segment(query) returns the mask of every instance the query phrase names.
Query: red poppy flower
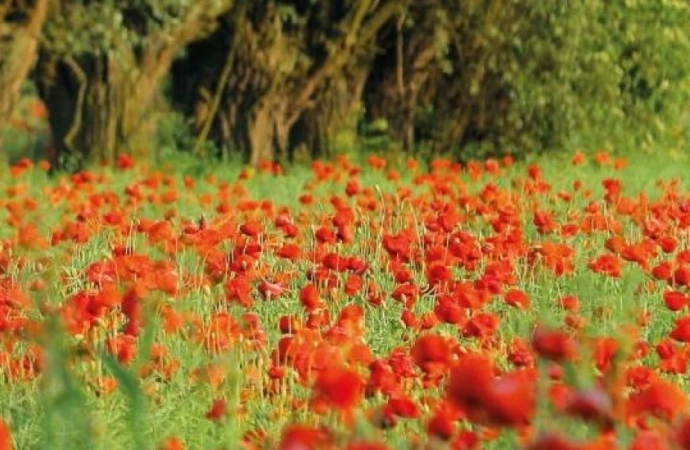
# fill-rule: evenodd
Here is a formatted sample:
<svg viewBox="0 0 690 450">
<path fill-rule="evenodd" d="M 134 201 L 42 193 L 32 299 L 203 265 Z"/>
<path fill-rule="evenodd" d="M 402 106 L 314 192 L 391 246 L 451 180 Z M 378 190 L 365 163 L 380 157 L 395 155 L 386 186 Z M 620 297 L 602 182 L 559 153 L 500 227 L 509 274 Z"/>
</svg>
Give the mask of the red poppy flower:
<svg viewBox="0 0 690 450">
<path fill-rule="evenodd" d="M 596 258 L 589 263 L 588 266 L 593 272 L 616 278 L 620 278 L 622 265 L 621 259 L 614 255 L 610 254 L 606 254 Z"/>
<path fill-rule="evenodd" d="M 533 333 L 532 338 L 532 345 L 535 351 L 542 357 L 555 361 L 561 361 L 570 359 L 575 355 L 576 349 L 575 343 L 571 337 L 564 332 L 556 330 L 550 330 L 542 326 L 538 326 Z"/>
<path fill-rule="evenodd" d="M 314 284 L 308 284 L 302 288 L 300 292 L 299 297 L 301 304 L 309 311 L 316 309 L 322 306 L 323 302 L 321 298 L 318 290 Z"/>
<path fill-rule="evenodd" d="M 133 336 L 138 336 L 141 325 L 140 313 L 141 307 L 141 299 L 135 289 L 131 289 L 122 297 L 121 308 L 122 312 L 127 318 L 127 322 L 124 333 Z"/>
<path fill-rule="evenodd" d="M 675 328 L 671 331 L 670 336 L 674 340 L 682 342 L 690 342 L 690 315 L 682 317 L 675 319 Z"/>
<path fill-rule="evenodd" d="M 449 361 L 450 351 L 450 347 L 446 339 L 440 336 L 433 334 L 427 334 L 418 338 L 411 350 L 411 354 L 418 366 L 424 368 L 427 363 L 436 363 L 445 364 Z"/>
<path fill-rule="evenodd" d="M 490 394 L 491 384 L 494 378 L 493 369 L 492 365 L 488 357 L 477 355 L 468 355 L 461 358 L 459 362 L 452 368 L 447 388 L 447 397 L 450 402 L 464 411 L 472 418 L 479 419 L 484 409 L 484 404 L 487 400 Z"/>
<path fill-rule="evenodd" d="M 611 429 L 614 423 L 613 408 L 613 402 L 607 393 L 597 388 L 576 392 L 570 395 L 565 406 L 565 412 L 597 425 L 605 429 Z"/>
<path fill-rule="evenodd" d="M 649 449 L 660 450 L 673 450 L 670 441 L 669 436 L 665 433 L 658 430 L 640 430 L 629 445 L 629 450 L 645 450 Z"/>
<path fill-rule="evenodd" d="M 0 450 L 12 450 L 13 448 L 12 439 L 10 429 L 8 425 L 0 418 Z"/>
<path fill-rule="evenodd" d="M 627 409 L 629 415 L 651 414 L 661 418 L 670 421 L 677 417 L 680 413 L 687 413 L 689 404 L 686 394 L 676 385 L 664 380 L 658 379 L 653 381 L 645 388 L 638 392 L 631 394 L 628 400 Z"/>
<path fill-rule="evenodd" d="M 536 406 L 536 393 L 534 379 L 532 371 L 526 370 L 519 370 L 506 374 L 494 380 L 490 385 L 485 405 L 489 420 L 489 424 L 500 426 L 520 426 L 527 425 L 531 420 L 534 414 Z"/>
<path fill-rule="evenodd" d="M 686 418 L 682 420 L 677 424 L 675 432 L 675 440 L 676 442 L 682 450 L 690 450 L 690 418 Z"/>
<path fill-rule="evenodd" d="M 454 433 L 455 421 L 451 415 L 444 411 L 437 411 L 427 423 L 427 433 L 444 441 L 450 440 Z"/>
<path fill-rule="evenodd" d="M 526 450 L 584 450 L 584 446 L 574 442 L 558 434 L 548 433 L 539 436 L 526 446 Z"/>
<path fill-rule="evenodd" d="M 173 436 L 167 438 L 158 446 L 157 450 L 184 450 L 184 445 L 182 441 L 178 438 Z"/>
<path fill-rule="evenodd" d="M 208 419 L 214 421 L 218 421 L 222 419 L 226 415 L 227 409 L 227 402 L 223 399 L 215 399 L 212 404 L 210 408 L 207 412 L 205 416 Z"/>
<path fill-rule="evenodd" d="M 420 413 L 419 409 L 413 400 L 407 397 L 400 396 L 389 399 L 387 405 L 391 412 L 397 416 L 404 418 L 415 418 L 419 417 Z"/>
<path fill-rule="evenodd" d="M 254 238 L 258 237 L 263 231 L 263 225 L 256 221 L 250 221 L 245 223 L 240 226 L 240 231 L 245 235 Z"/>
<path fill-rule="evenodd" d="M 683 264 L 674 271 L 673 276 L 673 280 L 676 285 L 681 286 L 690 286 L 690 266 Z"/>
<path fill-rule="evenodd" d="M 525 309 L 529 307 L 530 302 L 530 298 L 525 292 L 518 289 L 513 289 L 504 294 L 504 301 L 509 305 L 521 309 Z"/>
<path fill-rule="evenodd" d="M 266 281 L 262 281 L 258 286 L 258 290 L 263 299 L 269 300 L 274 299 L 280 296 L 285 291 L 285 287 L 280 283 L 275 283 Z"/>
<path fill-rule="evenodd" d="M 340 410 L 349 410 L 356 406 L 362 397 L 364 388 L 364 384 L 360 375 L 351 369 L 338 367 L 327 367 L 319 372 L 314 387 L 314 391 L 318 398 L 324 400 L 333 407 Z"/>
<path fill-rule="evenodd" d="M 281 258 L 296 261 L 294 260 L 298 260 L 301 255 L 301 250 L 299 246 L 295 244 L 291 243 L 286 243 L 276 251 L 276 255 Z"/>
<path fill-rule="evenodd" d="M 655 279 L 669 282 L 672 278 L 673 274 L 673 265 L 670 261 L 665 261 L 658 264 L 651 269 L 651 274 Z"/>
<path fill-rule="evenodd" d="M 278 450 L 287 450 L 310 449 L 321 448 L 330 444 L 333 438 L 327 430 L 319 428 L 314 428 L 304 425 L 288 425 L 283 431 L 280 443 Z"/>
</svg>

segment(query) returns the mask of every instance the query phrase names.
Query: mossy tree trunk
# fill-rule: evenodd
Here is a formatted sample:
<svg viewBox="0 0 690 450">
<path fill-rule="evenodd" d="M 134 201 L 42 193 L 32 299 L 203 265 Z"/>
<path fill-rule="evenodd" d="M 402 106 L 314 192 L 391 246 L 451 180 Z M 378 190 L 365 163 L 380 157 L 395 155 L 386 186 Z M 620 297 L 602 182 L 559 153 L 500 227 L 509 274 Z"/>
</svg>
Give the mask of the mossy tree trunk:
<svg viewBox="0 0 690 450">
<path fill-rule="evenodd" d="M 341 72 L 338 77 L 333 77 L 315 96 L 314 106 L 304 111 L 292 128 L 290 135 L 291 159 L 295 159 L 295 152 L 301 149 L 305 154 L 297 155 L 312 158 L 331 158 L 337 151 L 346 152 L 354 151 L 357 143 L 359 121 L 362 115 L 362 93 L 369 68 L 368 64 L 357 64 L 356 73 L 348 74 Z"/>
<path fill-rule="evenodd" d="M 119 6 L 108 3 L 98 4 L 80 4 L 62 0 L 55 2 L 54 20 L 48 23 L 52 39 L 46 39 L 42 46 L 36 72 L 36 84 L 49 112 L 52 131 L 62 168 L 78 170 L 87 165 L 111 165 L 125 151 L 143 160 L 155 152 L 155 124 L 152 120 L 154 105 L 161 95 L 160 89 L 177 53 L 192 41 L 203 37 L 212 31 L 218 18 L 227 8 L 230 2 L 213 0 L 197 1 L 183 6 L 166 4 L 167 0 L 144 0 L 137 6 Z M 91 34 L 82 35 L 75 20 L 101 20 L 111 28 L 88 29 Z M 165 16 L 152 17 L 151 5 L 156 2 Z M 68 37 L 79 44 L 75 49 L 64 47 Z M 121 19 L 108 21 L 109 16 Z"/>
<path fill-rule="evenodd" d="M 447 45 L 445 38 L 448 25 L 446 15 L 438 15 L 445 10 L 444 1 L 432 1 L 433 7 L 428 4 L 416 4 L 409 9 L 407 15 L 400 16 L 396 22 L 388 25 L 379 36 L 379 41 L 382 51 L 378 54 L 365 88 L 365 101 L 369 120 L 385 119 L 389 136 L 401 145 L 405 151 L 410 152 L 417 142 L 418 112 L 430 103 L 429 92 L 433 92 L 435 77 L 442 71 L 443 51 Z"/>
<path fill-rule="evenodd" d="M 7 2 L 0 4 L 0 150 L 2 146 L 2 132 L 4 127 L 8 125 L 17 103 L 22 85 L 27 78 L 35 62 L 39 37 L 47 17 L 48 5 L 48 0 L 36 0 L 32 2 L 23 3 Z"/>
<path fill-rule="evenodd" d="M 156 54 L 148 54 L 138 61 L 131 52 L 120 57 L 116 55 L 108 56 L 87 55 L 79 57 L 68 57 L 58 60 L 46 55 L 39 59 L 36 82 L 41 96 L 48 108 L 50 124 L 58 152 L 62 157 L 62 164 L 67 168 L 78 169 L 86 165 L 108 165 L 113 163 L 119 155 L 126 152 L 145 158 L 151 149 L 144 146 L 154 128 L 150 124 L 151 107 L 159 94 L 158 89 L 172 62 L 172 49 Z"/>
<path fill-rule="evenodd" d="M 173 73 L 175 86 L 190 94 L 181 96 L 184 110 L 194 113 L 208 112 L 209 108 L 188 105 L 208 104 L 209 96 L 199 95 L 204 92 L 222 96 L 218 113 L 212 116 L 195 120 L 198 124 L 209 120 L 228 122 L 223 126 L 214 126 L 210 138 L 223 146 L 238 149 L 247 163 L 255 165 L 266 160 L 284 159 L 289 157 L 294 134 L 292 130 L 305 114 L 319 111 L 320 96 L 331 91 L 329 85 L 341 90 L 338 78 L 343 79 L 342 71 L 362 62 L 362 53 L 372 53 L 374 40 L 379 29 L 404 7 L 406 2 L 365 0 L 357 1 L 340 0 L 336 2 L 312 4 L 304 1 L 285 2 L 280 5 L 276 2 L 244 4 L 230 11 L 222 27 L 207 39 L 190 46 L 185 59 L 180 61 Z M 192 81 L 184 78 L 198 62 L 211 55 L 216 67 L 230 63 L 232 74 L 219 89 L 218 70 L 210 71 Z M 229 142 L 221 142 L 228 137 L 219 135 L 217 130 L 230 130 Z M 285 15 L 286 8 L 290 8 L 291 14 Z"/>
</svg>

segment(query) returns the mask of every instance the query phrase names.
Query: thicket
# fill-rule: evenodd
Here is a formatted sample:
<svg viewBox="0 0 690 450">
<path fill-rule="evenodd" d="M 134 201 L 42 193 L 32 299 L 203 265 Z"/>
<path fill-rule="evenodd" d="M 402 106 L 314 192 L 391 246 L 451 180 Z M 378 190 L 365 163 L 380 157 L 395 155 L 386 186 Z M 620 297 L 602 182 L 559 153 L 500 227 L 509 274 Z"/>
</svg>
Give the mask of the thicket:
<svg viewBox="0 0 690 450">
<path fill-rule="evenodd" d="M 91 163 L 110 163 L 124 152 L 147 158 L 157 152 L 156 138 L 166 129 L 188 126 L 192 136 L 180 150 L 201 153 L 212 147 L 217 155 L 239 155 L 252 165 L 268 159 L 284 161 L 326 156 L 360 147 L 361 142 L 377 137 L 388 143 L 388 150 L 424 156 L 444 154 L 460 159 L 479 156 L 524 153 L 578 147 L 644 146 L 660 140 L 675 148 L 684 148 L 687 133 L 690 80 L 690 3 L 684 0 L 462 0 L 268 0 L 6 0 L 0 7 L 0 128 L 8 123 L 24 79 L 30 78 L 47 108 L 56 151 L 53 163 L 64 168 L 78 168 Z"/>
</svg>

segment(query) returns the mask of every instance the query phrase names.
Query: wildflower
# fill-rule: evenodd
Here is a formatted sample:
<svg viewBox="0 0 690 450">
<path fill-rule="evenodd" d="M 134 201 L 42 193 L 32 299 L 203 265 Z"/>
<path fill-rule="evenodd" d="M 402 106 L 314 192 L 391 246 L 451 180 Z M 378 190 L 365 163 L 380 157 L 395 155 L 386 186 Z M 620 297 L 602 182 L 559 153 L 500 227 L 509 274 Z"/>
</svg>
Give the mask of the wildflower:
<svg viewBox="0 0 690 450">
<path fill-rule="evenodd" d="M 651 382 L 649 385 L 638 392 L 631 394 L 628 400 L 627 409 L 629 415 L 633 415 L 650 414 L 666 420 L 671 421 L 680 414 L 688 411 L 689 403 L 685 393 L 677 386 L 665 380 L 658 379 Z"/>
<path fill-rule="evenodd" d="M 310 283 L 303 287 L 300 292 L 299 297 L 301 304 L 309 311 L 311 311 L 319 308 L 324 304 L 321 298 L 318 290 L 315 285 Z"/>
<path fill-rule="evenodd" d="M 584 449 L 584 446 L 575 443 L 565 437 L 558 434 L 548 433 L 539 436 L 526 446 L 526 450 L 579 450 Z"/>
<path fill-rule="evenodd" d="M 227 410 L 227 402 L 223 399 L 214 399 L 210 408 L 205 415 L 206 418 L 213 421 L 218 421 L 225 417 Z"/>
<path fill-rule="evenodd" d="M 10 429 L 8 425 L 0 418 L 0 450 L 12 450 L 13 448 L 12 439 Z"/>
<path fill-rule="evenodd" d="M 411 354 L 418 366 L 425 368 L 427 364 L 432 363 L 445 365 L 449 360 L 450 352 L 450 347 L 446 339 L 440 336 L 433 334 L 427 334 L 420 337 L 415 343 L 411 350 Z"/>
<path fill-rule="evenodd" d="M 327 367 L 320 371 L 314 385 L 314 390 L 317 398 L 321 399 L 336 409 L 344 411 L 349 410 L 356 406 L 362 396 L 364 388 L 364 384 L 361 377 L 357 373 L 350 369 L 337 367 Z"/>
<path fill-rule="evenodd" d="M 599 389 L 593 388 L 594 389 L 584 390 L 571 394 L 565 406 L 565 412 L 573 416 L 579 417 L 584 420 L 598 425 L 604 429 L 611 429 L 613 426 L 613 403 L 607 393 Z"/>
<path fill-rule="evenodd" d="M 621 269 L 622 265 L 621 261 L 617 256 L 610 254 L 606 254 L 596 258 L 589 263 L 588 266 L 593 272 L 609 276 L 609 277 L 618 278 L 621 276 Z"/>
<path fill-rule="evenodd" d="M 182 441 L 178 438 L 173 436 L 167 438 L 158 446 L 158 450 L 184 450 L 184 446 Z"/>
<path fill-rule="evenodd" d="M 571 359 L 574 355 L 576 350 L 575 343 L 572 338 L 562 331 L 545 329 L 543 326 L 538 326 L 533 333 L 532 338 L 532 346 L 537 353 L 544 358 L 558 362 Z"/>
<path fill-rule="evenodd" d="M 444 441 L 448 441 L 453 436 L 454 430 L 454 421 L 451 415 L 444 411 L 437 411 L 427 423 L 427 433 Z"/>
<path fill-rule="evenodd" d="M 530 302 L 530 298 L 525 292 L 518 289 L 513 289 L 504 294 L 504 299 L 505 303 L 511 306 L 515 307 L 519 309 L 525 309 L 529 307 Z"/>
<path fill-rule="evenodd" d="M 332 444 L 333 438 L 327 430 L 319 428 L 314 428 L 304 425 L 293 424 L 284 428 L 278 450 L 295 450 L 320 448 Z"/>
</svg>

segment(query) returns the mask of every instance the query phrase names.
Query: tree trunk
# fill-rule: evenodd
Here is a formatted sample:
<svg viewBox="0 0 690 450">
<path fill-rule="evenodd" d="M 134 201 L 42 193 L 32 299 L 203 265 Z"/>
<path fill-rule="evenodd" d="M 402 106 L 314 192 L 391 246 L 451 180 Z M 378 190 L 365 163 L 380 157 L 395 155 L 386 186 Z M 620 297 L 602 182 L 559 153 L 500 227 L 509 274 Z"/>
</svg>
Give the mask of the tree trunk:
<svg viewBox="0 0 690 450">
<path fill-rule="evenodd" d="M 432 75 L 438 70 L 432 33 L 421 33 L 419 36 L 415 34 L 404 39 L 400 33 L 392 37 L 384 37 L 384 43 L 388 43 L 388 49 L 376 59 L 374 69 L 367 83 L 366 92 L 367 108 L 370 120 L 385 119 L 388 123 L 389 137 L 400 143 L 405 151 L 412 151 L 416 143 L 418 112 L 422 103 L 420 93 L 427 89 Z"/>
<path fill-rule="evenodd" d="M 40 96 L 45 104 L 48 111 L 48 120 L 53 138 L 54 150 L 52 154 L 51 166 L 62 169 L 68 165 L 74 165 L 77 161 L 77 156 L 66 142 L 66 137 L 72 126 L 75 111 L 80 89 L 80 82 L 77 74 L 73 72 L 66 64 L 48 60 L 48 56 L 40 51 L 35 74 L 35 82 Z"/>
<path fill-rule="evenodd" d="M 50 2 L 56 9 L 45 32 L 53 34 L 42 42 L 36 83 L 51 115 L 51 125 L 61 163 L 68 157 L 75 157 L 76 165 L 71 169 L 79 169 L 85 164 L 112 164 L 124 150 L 139 157 L 150 157 L 156 150 L 149 146 L 156 129 L 152 116 L 155 101 L 160 98 L 160 87 L 164 77 L 168 74 L 175 54 L 194 40 L 206 37 L 217 25 L 217 20 L 230 6 L 231 0 L 197 0 L 180 4 L 174 9 L 164 8 L 160 12 L 143 2 L 74 2 L 65 0 Z M 99 21 L 98 32 L 108 37 L 73 32 L 78 25 L 87 26 L 92 21 Z M 65 48 L 64 42 L 74 42 L 73 47 Z"/>
<path fill-rule="evenodd" d="M 39 59 L 36 83 L 49 112 L 49 119 L 57 151 L 57 167 L 69 170 L 79 170 L 86 165 L 109 165 L 115 162 L 120 154 L 126 152 L 142 158 L 147 156 L 154 149 L 141 146 L 150 139 L 155 131 L 149 119 L 150 109 L 158 94 L 158 87 L 171 62 L 171 56 L 161 54 L 159 58 L 144 58 L 144 63 L 135 63 L 134 58 L 123 58 L 116 55 L 99 57 L 89 55 L 78 58 L 51 59 L 46 55 Z"/>
<path fill-rule="evenodd" d="M 124 106 L 122 102 L 124 86 L 119 85 L 108 79 L 108 62 L 105 57 L 99 58 L 86 55 L 78 60 L 71 58 L 62 61 L 43 59 L 39 60 L 37 86 L 49 112 L 49 119 L 57 151 L 59 169 L 80 170 L 86 165 L 97 163 L 104 164 L 115 160 L 121 143 L 119 130 Z"/>
<path fill-rule="evenodd" d="M 21 88 L 35 62 L 37 50 L 38 39 L 46 19 L 47 14 L 48 0 L 37 0 L 33 6 L 28 10 L 26 20 L 21 22 L 10 21 L 11 5 L 0 5 L 0 56 L 0 106 L 0 140 L 2 137 L 2 130 L 9 122 L 19 97 Z"/>
<path fill-rule="evenodd" d="M 239 149 L 248 163 L 255 165 L 267 160 L 284 160 L 290 157 L 295 140 L 304 145 L 316 144 L 317 152 L 327 152 L 341 123 L 356 130 L 356 120 L 351 112 L 357 104 L 362 82 L 349 84 L 351 78 L 342 72 L 365 70 L 358 64 L 375 53 L 373 42 L 379 29 L 404 6 L 406 2 L 363 0 L 345 3 L 337 8 L 331 3 L 296 6 L 302 23 L 295 23 L 284 16 L 276 6 L 279 2 L 247 2 L 244 8 L 233 9 L 224 24 L 211 36 L 190 46 L 185 58 L 178 63 L 173 73 L 173 83 L 188 95 L 175 94 L 188 114 L 196 114 L 196 124 L 214 120 L 208 137 L 217 143 L 226 140 L 230 129 L 230 147 Z M 220 92 L 219 85 L 225 85 L 219 110 L 211 118 L 199 117 L 209 111 L 209 99 L 198 95 L 203 92 Z M 203 62 L 202 67 L 232 65 L 231 75 L 226 83 L 219 83 L 219 70 L 198 72 L 196 60 Z M 320 105 L 324 93 L 327 99 L 333 94 L 336 100 L 351 97 L 333 110 Z M 329 37 L 312 31 L 309 27 L 314 24 L 334 30 Z M 298 130 L 290 131 L 299 122 Z M 331 8 L 342 10 L 334 13 Z"/>
<path fill-rule="evenodd" d="M 280 99 L 265 98 L 245 113 L 237 116 L 237 123 L 235 133 L 237 144 L 245 156 L 246 161 L 253 166 L 257 166 L 263 162 L 269 162 L 284 156 L 288 146 L 288 133 L 292 125 L 284 115 Z"/>
<path fill-rule="evenodd" d="M 356 138 L 358 134 L 358 124 L 361 114 L 361 98 L 368 71 L 360 69 L 369 65 L 362 63 L 357 74 L 351 75 L 342 74 L 328 81 L 322 90 L 316 94 L 315 106 L 303 112 L 291 131 L 290 136 L 290 149 L 305 148 L 310 158 L 330 158 L 338 151 L 351 151 L 356 144 Z M 292 151 L 291 159 L 295 158 Z"/>
<path fill-rule="evenodd" d="M 238 135 L 246 140 L 245 154 L 249 156 L 249 165 L 256 166 L 263 161 L 272 161 L 273 157 L 273 150 L 275 139 L 275 129 L 273 126 L 270 108 L 260 107 L 251 113 L 247 114 L 241 122 L 247 122 L 239 126 L 244 126 L 245 130 Z"/>
</svg>

